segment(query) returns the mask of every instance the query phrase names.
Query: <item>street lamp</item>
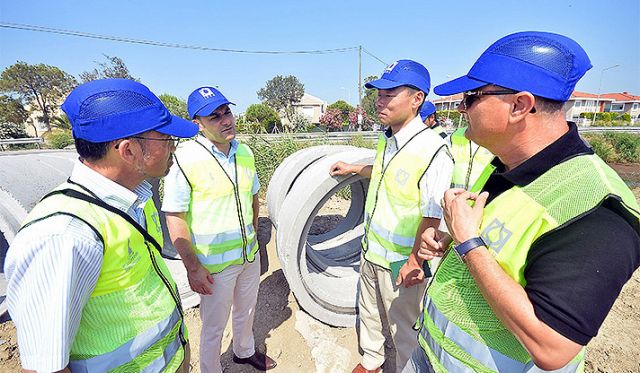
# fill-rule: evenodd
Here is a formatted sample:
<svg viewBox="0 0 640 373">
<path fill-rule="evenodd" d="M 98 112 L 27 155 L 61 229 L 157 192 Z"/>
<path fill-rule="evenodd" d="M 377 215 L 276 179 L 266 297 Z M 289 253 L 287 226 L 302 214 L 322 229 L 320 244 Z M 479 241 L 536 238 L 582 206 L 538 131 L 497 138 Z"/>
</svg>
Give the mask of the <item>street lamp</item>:
<svg viewBox="0 0 640 373">
<path fill-rule="evenodd" d="M 594 126 L 596 115 L 597 111 L 598 113 L 599 111 L 598 107 L 599 103 L 600 94 L 602 83 L 604 71 L 609 70 L 621 66 L 618 64 L 616 64 L 609 67 L 605 68 L 601 70 L 601 74 L 599 84 L 597 95 L 596 104 L 594 110 L 594 114 L 592 118 L 591 126 Z"/>
</svg>

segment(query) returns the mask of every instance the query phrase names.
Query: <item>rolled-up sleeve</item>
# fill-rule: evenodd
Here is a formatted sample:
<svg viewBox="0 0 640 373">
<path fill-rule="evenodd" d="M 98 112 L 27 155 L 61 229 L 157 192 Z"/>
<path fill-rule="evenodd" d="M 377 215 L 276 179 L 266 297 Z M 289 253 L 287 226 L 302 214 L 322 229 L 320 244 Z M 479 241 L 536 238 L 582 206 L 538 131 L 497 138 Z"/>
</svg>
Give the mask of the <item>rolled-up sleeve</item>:
<svg viewBox="0 0 640 373">
<path fill-rule="evenodd" d="M 175 161 L 164 180 L 164 192 L 161 210 L 165 212 L 187 212 L 189 209 L 191 194 L 191 188 L 186 178 L 176 162 Z"/>
<path fill-rule="evenodd" d="M 435 156 L 431 164 L 419 182 L 420 198 L 420 207 L 423 217 L 436 218 L 442 218 L 442 209 L 440 202 L 443 197 L 445 191 L 449 189 L 453 172 L 453 161 L 446 147 L 442 147 Z"/>
</svg>

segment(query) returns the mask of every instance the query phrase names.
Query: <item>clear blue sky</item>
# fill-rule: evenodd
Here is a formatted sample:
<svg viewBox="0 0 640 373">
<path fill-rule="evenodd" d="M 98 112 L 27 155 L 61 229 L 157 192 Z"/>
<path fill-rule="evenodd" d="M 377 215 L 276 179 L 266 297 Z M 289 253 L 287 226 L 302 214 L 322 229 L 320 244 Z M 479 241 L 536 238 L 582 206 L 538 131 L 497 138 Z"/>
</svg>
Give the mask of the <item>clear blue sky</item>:
<svg viewBox="0 0 640 373">
<path fill-rule="evenodd" d="M 577 86 L 578 90 L 597 93 L 602 69 L 617 64 L 622 66 L 603 72 L 602 92 L 630 92 L 640 96 L 640 0 L 591 1 L 569 0 L 502 1 L 423 1 L 419 2 L 341 1 L 164 1 L 121 0 L 103 1 L 38 1 L 1 1 L 0 6 L 0 22 L 27 24 L 121 37 L 218 48 L 254 50 L 311 50 L 361 46 L 388 63 L 407 57 L 423 63 L 431 72 L 432 86 L 466 73 L 479 55 L 495 40 L 515 31 L 536 30 L 560 33 L 575 39 L 588 53 L 594 66 Z M 230 100 L 238 104 L 237 112 L 243 112 L 249 104 L 259 102 L 256 91 L 275 75 L 295 75 L 304 83 L 305 91 L 331 103 L 338 99 L 357 101 L 358 68 L 358 51 L 320 55 L 270 55 L 226 53 L 156 47 L 0 28 L 0 70 L 18 61 L 55 65 L 75 76 L 96 66 L 94 61 L 104 61 L 102 54 L 121 57 L 134 75 L 158 94 L 169 93 L 185 99 L 192 90 L 202 85 L 217 85 Z M 363 77 L 379 74 L 386 66 L 363 53 L 362 67 Z M 431 92 L 427 98 L 437 98 Z"/>
</svg>

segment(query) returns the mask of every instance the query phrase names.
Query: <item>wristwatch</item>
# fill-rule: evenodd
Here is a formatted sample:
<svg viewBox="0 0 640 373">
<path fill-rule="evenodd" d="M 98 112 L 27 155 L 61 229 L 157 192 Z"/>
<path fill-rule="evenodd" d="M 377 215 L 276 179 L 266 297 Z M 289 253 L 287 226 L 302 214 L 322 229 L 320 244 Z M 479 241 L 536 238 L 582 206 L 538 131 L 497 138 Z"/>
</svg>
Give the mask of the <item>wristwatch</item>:
<svg viewBox="0 0 640 373">
<path fill-rule="evenodd" d="M 486 244 L 482 238 L 478 237 L 474 237 L 459 244 L 454 246 L 454 250 L 460 259 L 463 259 L 466 254 L 470 251 L 478 247 L 485 246 L 486 248 Z"/>
</svg>

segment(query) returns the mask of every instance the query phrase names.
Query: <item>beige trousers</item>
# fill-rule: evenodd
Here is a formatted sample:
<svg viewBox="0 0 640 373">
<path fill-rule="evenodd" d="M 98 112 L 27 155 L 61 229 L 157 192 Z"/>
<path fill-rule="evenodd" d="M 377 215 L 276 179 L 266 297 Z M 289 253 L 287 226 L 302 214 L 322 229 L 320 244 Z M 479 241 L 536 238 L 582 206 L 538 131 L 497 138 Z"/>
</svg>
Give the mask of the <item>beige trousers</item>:
<svg viewBox="0 0 640 373">
<path fill-rule="evenodd" d="M 232 309 L 233 353 L 240 358 L 246 358 L 252 356 L 255 352 L 255 344 L 253 332 L 253 326 L 260 276 L 260 255 L 256 254 L 254 263 L 246 262 L 242 265 L 235 265 L 227 267 L 221 272 L 213 275 L 212 295 L 201 295 L 200 312 L 202 324 L 200 347 L 200 368 L 202 373 L 222 373 L 220 358 L 223 333 Z"/>
<path fill-rule="evenodd" d="M 372 370 L 381 366 L 385 362 L 383 326 L 379 309 L 384 309 L 396 351 L 395 362 L 397 372 L 401 371 L 418 345 L 417 340 L 417 333 L 413 328 L 420 312 L 422 298 L 427 284 L 426 280 L 420 284 L 407 288 L 402 285 L 396 287 L 391 271 L 373 264 L 362 257 L 360 272 L 359 321 L 359 338 L 360 346 L 363 351 L 362 365 L 367 369 Z"/>
</svg>

